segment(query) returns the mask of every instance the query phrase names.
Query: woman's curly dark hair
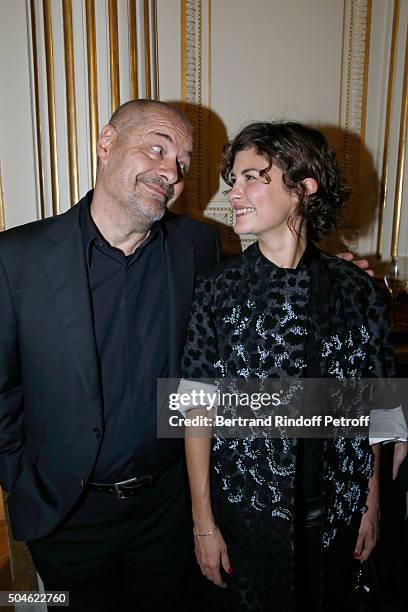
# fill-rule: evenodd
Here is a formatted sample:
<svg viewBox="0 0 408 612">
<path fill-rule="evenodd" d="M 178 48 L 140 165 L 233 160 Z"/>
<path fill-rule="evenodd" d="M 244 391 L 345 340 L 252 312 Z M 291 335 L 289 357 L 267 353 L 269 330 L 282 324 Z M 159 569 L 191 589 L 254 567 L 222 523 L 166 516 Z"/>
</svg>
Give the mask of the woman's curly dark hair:
<svg viewBox="0 0 408 612">
<path fill-rule="evenodd" d="M 330 148 L 325 137 L 319 130 L 294 122 L 254 122 L 243 128 L 224 148 L 223 160 L 220 173 L 225 181 L 231 188 L 232 184 L 230 176 L 236 154 L 240 151 L 253 148 L 268 161 L 268 167 L 261 173 L 269 183 L 268 172 L 273 164 L 281 170 L 283 182 L 288 192 L 298 197 L 298 214 L 307 221 L 308 236 L 313 240 L 317 240 L 330 233 L 336 228 L 346 201 L 350 194 L 337 164 L 334 152 Z M 317 191 L 308 196 L 302 182 L 305 178 L 314 178 L 317 183 Z M 295 219 L 289 220 L 289 226 L 293 225 Z"/>
</svg>

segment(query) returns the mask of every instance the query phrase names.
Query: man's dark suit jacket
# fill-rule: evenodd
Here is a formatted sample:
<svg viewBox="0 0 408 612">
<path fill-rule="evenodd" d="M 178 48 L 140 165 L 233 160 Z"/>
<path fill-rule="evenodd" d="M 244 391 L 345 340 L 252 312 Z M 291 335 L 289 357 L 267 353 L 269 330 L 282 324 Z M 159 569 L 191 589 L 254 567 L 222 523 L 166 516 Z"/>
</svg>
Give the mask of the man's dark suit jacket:
<svg viewBox="0 0 408 612">
<path fill-rule="evenodd" d="M 91 474 L 101 441 L 100 432 L 103 428 L 103 408 L 89 287 L 79 217 L 80 208 L 92 198 L 89 193 L 80 203 L 62 215 L 9 230 L 0 235 L 0 485 L 9 492 L 8 503 L 13 532 L 15 539 L 30 540 L 45 536 L 57 526 L 77 501 Z M 164 219 L 166 268 L 169 296 L 169 315 L 170 377 L 178 377 L 181 355 L 188 322 L 195 275 L 209 267 L 220 258 L 216 232 L 209 226 L 168 212 Z"/>
</svg>

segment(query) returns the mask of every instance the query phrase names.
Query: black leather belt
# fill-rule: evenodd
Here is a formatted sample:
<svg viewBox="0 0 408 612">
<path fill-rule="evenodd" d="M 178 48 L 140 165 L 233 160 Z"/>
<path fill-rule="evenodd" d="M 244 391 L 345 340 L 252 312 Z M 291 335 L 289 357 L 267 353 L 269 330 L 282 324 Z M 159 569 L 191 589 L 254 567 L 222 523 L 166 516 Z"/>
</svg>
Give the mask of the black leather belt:
<svg viewBox="0 0 408 612">
<path fill-rule="evenodd" d="M 160 476 L 149 475 L 145 475 L 141 477 L 137 477 L 111 484 L 107 483 L 95 483 L 91 482 L 87 485 L 89 489 L 107 494 L 114 495 L 119 499 L 124 499 L 137 496 L 144 492 L 152 487 L 154 483 L 158 480 Z"/>
</svg>

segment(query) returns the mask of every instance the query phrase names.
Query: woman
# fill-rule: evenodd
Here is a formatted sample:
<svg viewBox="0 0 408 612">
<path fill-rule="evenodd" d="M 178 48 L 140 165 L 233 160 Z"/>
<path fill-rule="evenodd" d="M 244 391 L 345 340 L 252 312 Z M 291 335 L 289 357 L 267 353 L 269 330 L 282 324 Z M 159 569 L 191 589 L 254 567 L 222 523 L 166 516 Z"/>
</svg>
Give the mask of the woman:
<svg viewBox="0 0 408 612">
<path fill-rule="evenodd" d="M 318 250 L 312 242 L 334 230 L 348 193 L 324 136 L 318 131 L 296 123 L 263 123 L 247 125 L 225 148 L 222 175 L 229 187 L 228 197 L 235 213 L 235 233 L 256 235 L 257 241 L 239 256 L 225 262 L 198 279 L 183 362 L 184 378 L 338 377 L 389 376 L 393 363 L 384 322 L 384 306 L 367 275 L 351 264 Z M 376 542 L 378 518 L 378 467 L 367 439 L 301 440 L 259 438 L 233 439 L 186 436 L 186 452 L 192 500 L 196 554 L 202 573 L 217 586 L 227 586 L 224 597 L 233 611 L 275 612 L 295 610 L 297 604 L 321 609 L 353 610 L 352 572 L 355 559 L 366 560 Z"/>
</svg>

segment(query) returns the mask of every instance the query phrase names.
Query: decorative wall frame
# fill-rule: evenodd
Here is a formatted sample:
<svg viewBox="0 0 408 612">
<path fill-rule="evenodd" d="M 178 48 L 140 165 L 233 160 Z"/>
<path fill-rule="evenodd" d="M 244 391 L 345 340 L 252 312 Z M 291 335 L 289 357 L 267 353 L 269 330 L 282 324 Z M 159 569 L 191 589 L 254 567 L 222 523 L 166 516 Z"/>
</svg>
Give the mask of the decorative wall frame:
<svg viewBox="0 0 408 612">
<path fill-rule="evenodd" d="M 399 133 L 396 174 L 396 184 L 394 200 L 394 205 L 391 242 L 391 256 L 396 257 L 399 252 L 399 244 L 401 224 L 403 188 L 404 180 L 404 172 L 407 142 L 408 114 L 408 28 L 405 37 L 405 51 L 404 55 L 403 82 L 401 101 L 399 128 Z"/>
<path fill-rule="evenodd" d="M 344 130 L 343 148 L 341 154 L 341 164 L 348 183 L 351 189 L 351 196 L 342 225 L 342 232 L 353 238 L 347 246 L 358 249 L 359 228 L 355 221 L 359 214 L 358 210 L 360 193 L 360 168 L 361 148 L 364 141 L 366 117 L 371 19 L 372 4 L 371 0 L 345 0 L 344 11 L 343 46 L 344 47 L 342 100 L 340 110 L 339 124 Z"/>
<path fill-rule="evenodd" d="M 208 151 L 207 147 L 208 121 L 208 98 L 205 94 L 205 85 L 208 81 L 208 76 L 203 73 L 205 51 L 204 46 L 205 28 L 208 36 L 208 25 L 210 17 L 210 2 L 205 0 L 182 0 L 181 5 L 181 98 L 184 103 L 184 109 L 194 128 L 194 145 L 191 171 L 187 177 L 183 199 L 181 205 L 183 212 L 193 217 L 201 216 L 208 202 Z"/>
<path fill-rule="evenodd" d="M 86 0 L 53 2 L 49 0 L 26 0 L 27 16 L 29 27 L 31 61 L 32 99 L 37 158 L 37 182 L 39 218 L 61 212 L 78 200 L 80 195 L 94 184 L 96 173 L 96 156 L 95 147 L 101 120 L 105 121 L 121 103 L 133 97 L 159 98 L 158 84 L 156 0 L 109 0 L 105 3 Z M 78 126 L 86 127 L 85 131 Z"/>
<path fill-rule="evenodd" d="M 186 215 L 200 217 L 204 214 L 226 228 L 222 233 L 223 248 L 226 254 L 237 252 L 237 238 L 232 230 L 233 216 L 229 205 L 220 201 L 210 201 L 207 187 L 208 183 L 209 151 L 206 138 L 208 122 L 208 110 L 211 106 L 211 0 L 180 0 L 181 20 L 181 97 L 186 103 L 186 110 L 193 124 L 195 132 L 195 150 L 192 173 L 187 182 L 185 196 L 179 208 Z M 344 0 L 342 81 L 340 85 L 341 94 L 339 104 L 339 126 L 345 130 L 340 156 L 343 170 L 352 189 L 353 194 L 342 230 L 347 246 L 357 248 L 358 244 L 359 228 L 355 221 L 360 188 L 360 164 L 361 144 L 364 140 L 366 115 L 372 0 Z M 241 242 L 244 248 L 251 242 L 251 238 L 244 238 Z"/>
<path fill-rule="evenodd" d="M 395 78 L 399 20 L 400 10 L 400 0 L 394 0 L 392 29 L 388 76 L 386 112 L 384 131 L 384 136 L 383 155 L 381 177 L 380 194 L 379 211 L 377 233 L 376 255 L 379 259 L 382 253 L 383 231 L 384 217 L 388 191 L 389 183 L 389 166 L 390 144 L 390 134 L 392 110 L 392 106 L 394 94 L 394 84 Z"/>
</svg>

